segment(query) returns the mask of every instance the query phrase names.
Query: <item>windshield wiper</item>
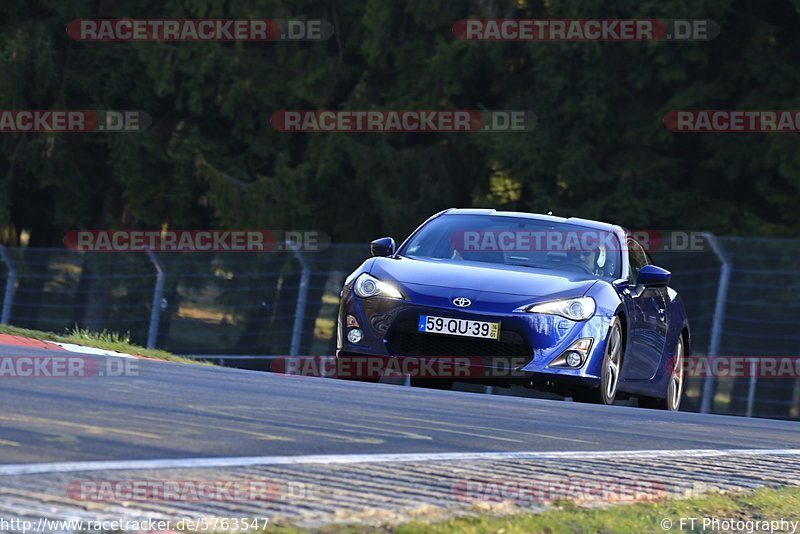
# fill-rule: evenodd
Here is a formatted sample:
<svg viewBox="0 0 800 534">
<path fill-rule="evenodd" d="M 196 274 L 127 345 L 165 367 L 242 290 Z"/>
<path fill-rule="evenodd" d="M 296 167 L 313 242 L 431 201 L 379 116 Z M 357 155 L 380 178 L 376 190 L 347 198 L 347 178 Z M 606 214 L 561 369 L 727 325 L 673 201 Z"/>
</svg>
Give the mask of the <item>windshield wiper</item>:
<svg viewBox="0 0 800 534">
<path fill-rule="evenodd" d="M 552 266 L 535 264 L 527 263 L 508 263 L 505 265 L 516 266 L 521 266 L 531 268 L 548 269 L 552 269 L 553 267 Z"/>
</svg>

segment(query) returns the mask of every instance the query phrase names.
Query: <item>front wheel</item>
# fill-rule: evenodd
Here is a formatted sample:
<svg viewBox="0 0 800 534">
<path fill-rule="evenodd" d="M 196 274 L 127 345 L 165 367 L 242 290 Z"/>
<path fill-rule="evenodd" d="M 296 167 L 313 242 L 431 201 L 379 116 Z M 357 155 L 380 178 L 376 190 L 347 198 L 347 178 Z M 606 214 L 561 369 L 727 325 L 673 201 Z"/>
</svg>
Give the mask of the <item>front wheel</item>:
<svg viewBox="0 0 800 534">
<path fill-rule="evenodd" d="M 573 395 L 573 399 L 579 402 L 584 402 L 610 405 L 614 403 L 616 397 L 622 360 L 622 337 L 621 328 L 617 319 L 614 319 L 607 339 L 602 366 L 600 386 L 596 389 L 584 390 L 576 391 Z"/>
<path fill-rule="evenodd" d="M 684 349 L 683 337 L 681 335 L 676 345 L 674 360 L 671 363 L 671 371 L 667 387 L 665 398 L 661 398 L 639 397 L 639 403 L 640 407 L 673 411 L 677 411 L 679 408 L 683 391 Z"/>
</svg>

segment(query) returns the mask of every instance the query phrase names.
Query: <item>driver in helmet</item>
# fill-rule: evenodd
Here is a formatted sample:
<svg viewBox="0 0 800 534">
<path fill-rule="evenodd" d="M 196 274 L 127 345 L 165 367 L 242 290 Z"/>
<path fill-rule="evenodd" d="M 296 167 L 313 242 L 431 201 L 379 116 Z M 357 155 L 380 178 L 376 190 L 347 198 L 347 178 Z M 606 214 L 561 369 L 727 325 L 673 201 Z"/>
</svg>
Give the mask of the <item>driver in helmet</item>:
<svg viewBox="0 0 800 534">
<path fill-rule="evenodd" d="M 567 256 L 569 261 L 579 265 L 584 268 L 589 272 L 596 275 L 602 275 L 606 257 L 605 246 L 594 244 L 587 248 L 571 249 L 567 251 Z"/>
</svg>

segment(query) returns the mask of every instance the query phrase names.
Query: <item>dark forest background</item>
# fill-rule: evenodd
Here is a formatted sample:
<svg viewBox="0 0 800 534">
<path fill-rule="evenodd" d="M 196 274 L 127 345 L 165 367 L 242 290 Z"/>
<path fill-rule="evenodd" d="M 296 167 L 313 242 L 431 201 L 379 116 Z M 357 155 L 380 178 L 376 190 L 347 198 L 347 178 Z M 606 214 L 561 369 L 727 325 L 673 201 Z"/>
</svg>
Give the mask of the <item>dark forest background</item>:
<svg viewBox="0 0 800 534">
<path fill-rule="evenodd" d="M 154 125 L 145 133 L 3 134 L 0 138 L 0 225 L 3 243 L 16 244 L 24 230 L 31 246 L 60 246 L 67 230 L 85 228 L 239 228 L 324 229 L 337 242 L 364 241 L 386 233 L 402 237 L 430 214 L 450 206 L 481 206 L 598 218 L 634 228 L 706 230 L 729 235 L 796 236 L 800 227 L 800 137 L 796 134 L 672 134 L 660 122 L 667 110 L 691 108 L 750 109 L 800 109 L 800 0 L 625 0 L 616 2 L 591 0 L 363 0 L 225 1 L 3 0 L 0 4 L 0 109 L 139 109 L 151 114 Z M 323 43 L 80 43 L 69 40 L 64 27 L 74 18 L 323 18 L 335 25 L 335 35 Z M 474 43 L 458 41 L 450 31 L 455 20 L 472 17 L 578 18 L 711 18 L 720 25 L 721 35 L 711 42 L 599 43 Z M 268 122 L 275 109 L 528 109 L 538 114 L 537 128 L 527 133 L 421 134 L 276 133 Z"/>
</svg>

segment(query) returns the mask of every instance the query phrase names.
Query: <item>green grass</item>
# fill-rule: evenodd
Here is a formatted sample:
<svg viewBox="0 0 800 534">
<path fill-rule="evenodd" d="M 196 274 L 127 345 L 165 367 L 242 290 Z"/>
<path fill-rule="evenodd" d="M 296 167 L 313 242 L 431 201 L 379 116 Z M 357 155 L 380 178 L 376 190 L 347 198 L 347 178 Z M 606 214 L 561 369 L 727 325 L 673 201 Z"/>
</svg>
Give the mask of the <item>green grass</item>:
<svg viewBox="0 0 800 534">
<path fill-rule="evenodd" d="M 110 350 L 157 359 L 187 363 L 202 363 L 189 359 L 180 357 L 159 349 L 147 349 L 130 342 L 129 335 L 110 331 L 92 332 L 75 327 L 72 331 L 65 331 L 63 335 L 50 332 L 33 330 L 6 325 L 0 325 L 0 334 L 15 335 L 40 340 L 77 344 L 106 350 Z"/>
<path fill-rule="evenodd" d="M 331 526 L 313 531 L 327 534 L 386 533 L 405 534 L 427 533 L 442 534 L 472 534 L 483 533 L 506 534 L 530 534 L 637 533 L 692 532 L 687 523 L 681 531 L 679 527 L 681 518 L 699 517 L 694 532 L 702 532 L 702 517 L 741 520 L 779 520 L 800 521 L 800 487 L 782 488 L 763 488 L 754 492 L 726 494 L 715 493 L 692 499 L 669 500 L 653 503 L 610 506 L 606 508 L 581 508 L 569 503 L 544 512 L 498 516 L 483 514 L 452 519 L 441 522 L 416 521 L 399 526 L 367 527 L 361 525 L 343 526 Z M 268 531 L 289 534 L 300 534 L 308 531 L 289 526 L 269 525 Z M 666 518 L 672 522 L 671 529 L 665 530 L 661 525 Z"/>
</svg>

